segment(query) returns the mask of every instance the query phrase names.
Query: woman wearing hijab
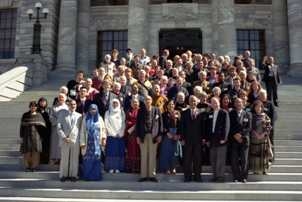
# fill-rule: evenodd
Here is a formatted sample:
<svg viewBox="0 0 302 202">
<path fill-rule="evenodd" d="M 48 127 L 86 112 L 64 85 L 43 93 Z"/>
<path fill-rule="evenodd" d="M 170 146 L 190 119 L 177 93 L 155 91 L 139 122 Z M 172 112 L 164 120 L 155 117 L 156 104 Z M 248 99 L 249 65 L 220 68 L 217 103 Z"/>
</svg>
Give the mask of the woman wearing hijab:
<svg viewBox="0 0 302 202">
<path fill-rule="evenodd" d="M 40 152 L 42 152 L 42 146 L 41 135 L 39 131 L 41 131 L 41 128 L 45 128 L 46 126 L 45 122 L 41 114 L 37 112 L 37 105 L 36 101 L 32 101 L 29 105 L 30 110 L 27 112 L 23 114 L 21 121 L 20 133 L 20 137 L 22 140 L 20 151 L 24 156 L 24 163 L 26 171 L 35 171 L 39 165 L 40 157 Z"/>
<path fill-rule="evenodd" d="M 105 114 L 105 125 L 107 132 L 106 154 L 105 165 L 105 170 L 110 172 L 111 173 L 116 172 L 114 173 L 119 173 L 119 172 L 124 170 L 124 166 L 125 162 L 124 163 L 125 155 L 125 144 L 123 136 L 124 136 L 125 124 L 125 115 L 123 110 L 121 109 L 119 100 L 115 98 L 115 99 L 112 100 L 110 104 L 109 109 Z"/>
<path fill-rule="evenodd" d="M 89 107 L 88 111 L 83 119 L 81 128 L 80 139 L 80 143 L 82 158 L 82 178 L 85 180 L 102 180 L 101 169 L 101 154 L 102 150 L 101 147 L 105 145 L 106 137 L 106 131 L 104 122 L 102 118 L 99 114 L 97 105 L 91 104 Z"/>
</svg>

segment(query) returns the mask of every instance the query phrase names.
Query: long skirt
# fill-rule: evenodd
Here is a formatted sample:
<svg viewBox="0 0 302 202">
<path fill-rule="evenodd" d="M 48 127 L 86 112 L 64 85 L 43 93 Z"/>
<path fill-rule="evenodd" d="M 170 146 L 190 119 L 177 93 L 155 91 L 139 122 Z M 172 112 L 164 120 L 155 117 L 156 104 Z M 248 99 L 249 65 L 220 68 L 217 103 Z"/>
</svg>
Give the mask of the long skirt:
<svg viewBox="0 0 302 202">
<path fill-rule="evenodd" d="M 176 157 L 175 155 L 177 147 L 177 141 L 170 139 L 166 136 L 164 136 L 163 141 L 161 144 L 160 150 L 159 171 L 162 172 L 172 171 L 175 167 L 176 161 Z"/>
<path fill-rule="evenodd" d="M 125 161 L 126 171 L 132 173 L 139 173 L 140 171 L 140 148 L 138 144 L 137 143 L 136 138 L 134 135 L 130 135 L 127 140 L 127 150 L 126 157 Z"/>
<path fill-rule="evenodd" d="M 263 174 L 268 172 L 269 166 L 269 154 L 271 147 L 270 149 L 269 139 L 267 136 L 262 139 L 256 139 L 258 138 L 252 136 L 251 139 L 250 146 L 250 150 L 249 157 L 250 155 L 249 162 L 249 169 L 256 174 Z"/>
<path fill-rule="evenodd" d="M 83 156 L 82 161 L 82 167 L 81 171 L 82 175 L 82 179 L 89 181 L 98 181 L 102 179 L 101 168 L 101 155 L 99 156 L 95 154 L 95 141 L 93 136 L 88 136 L 88 141 L 86 150 L 86 154 Z"/>
<path fill-rule="evenodd" d="M 105 171 L 114 170 L 124 171 L 125 165 L 125 143 L 123 138 L 112 137 L 108 136 L 110 137 L 107 137 L 106 149 L 105 150 L 106 155 L 105 166 Z"/>
<path fill-rule="evenodd" d="M 59 145 L 59 134 L 58 136 L 56 126 L 53 126 L 51 132 L 52 130 L 50 140 L 50 154 L 49 158 L 52 160 L 57 160 L 61 159 L 61 149 Z"/>
</svg>

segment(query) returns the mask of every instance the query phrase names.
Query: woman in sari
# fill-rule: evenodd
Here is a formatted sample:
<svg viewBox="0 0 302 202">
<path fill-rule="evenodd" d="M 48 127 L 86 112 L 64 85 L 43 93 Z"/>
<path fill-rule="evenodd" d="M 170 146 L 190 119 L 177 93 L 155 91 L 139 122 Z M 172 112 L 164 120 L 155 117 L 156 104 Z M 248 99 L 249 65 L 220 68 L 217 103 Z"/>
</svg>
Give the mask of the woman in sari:
<svg viewBox="0 0 302 202">
<path fill-rule="evenodd" d="M 136 173 L 140 172 L 140 148 L 138 144 L 136 139 L 135 128 L 137 120 L 137 116 L 140 104 L 140 103 L 139 99 L 135 98 L 134 97 L 131 101 L 131 109 L 127 112 L 126 117 L 126 128 L 125 132 L 126 150 L 126 158 L 125 162 L 126 166 L 126 171 L 132 173 Z"/>
<path fill-rule="evenodd" d="M 179 112 L 175 110 L 175 105 L 173 100 L 170 100 L 167 104 L 166 106 L 167 110 L 163 113 L 162 118 L 163 116 L 163 124 L 164 130 L 163 141 L 160 148 L 160 159 L 159 168 L 160 172 L 163 172 L 167 174 L 175 174 L 176 172 L 175 166 L 176 162 L 176 158 L 175 154 L 177 150 L 177 141 L 179 140 L 179 136 L 177 133 L 177 129 L 179 122 L 180 118 L 180 114 Z"/>
<path fill-rule="evenodd" d="M 82 123 L 80 137 L 80 143 L 82 158 L 82 178 L 85 180 L 102 180 L 101 169 L 101 154 L 102 150 L 101 147 L 105 145 L 106 138 L 105 125 L 103 120 L 101 116 L 99 115 L 98 108 L 95 104 L 91 104 L 86 115 L 84 117 Z"/>
<path fill-rule="evenodd" d="M 29 105 L 30 110 L 27 112 L 23 114 L 21 121 L 20 133 L 20 137 L 22 140 L 20 151 L 24 156 L 24 163 L 26 171 L 35 171 L 39 165 L 40 159 L 40 152 L 42 152 L 42 144 L 41 135 L 39 131 L 43 131 L 40 129 L 46 128 L 46 125 L 42 115 L 39 113 L 37 113 L 37 104 L 35 101 L 31 101 Z"/>
<path fill-rule="evenodd" d="M 250 170 L 254 172 L 256 174 L 267 174 L 270 164 L 269 162 L 272 158 L 272 150 L 270 141 L 269 136 L 271 128 L 271 121 L 269 117 L 264 113 L 264 109 L 263 104 L 260 100 L 256 100 L 253 105 L 253 110 L 252 129 L 250 147 L 250 153 L 249 166 Z"/>
<path fill-rule="evenodd" d="M 106 129 L 107 131 L 107 138 L 106 149 L 105 170 L 110 172 L 111 173 L 116 172 L 114 173 L 119 173 L 120 171 L 124 171 L 125 157 L 125 144 L 123 136 L 124 136 L 125 126 L 125 115 L 123 109 L 121 109 L 119 100 L 115 98 L 115 99 L 112 100 L 110 104 L 109 109 L 105 114 L 105 121 L 104 119 Z"/>
</svg>

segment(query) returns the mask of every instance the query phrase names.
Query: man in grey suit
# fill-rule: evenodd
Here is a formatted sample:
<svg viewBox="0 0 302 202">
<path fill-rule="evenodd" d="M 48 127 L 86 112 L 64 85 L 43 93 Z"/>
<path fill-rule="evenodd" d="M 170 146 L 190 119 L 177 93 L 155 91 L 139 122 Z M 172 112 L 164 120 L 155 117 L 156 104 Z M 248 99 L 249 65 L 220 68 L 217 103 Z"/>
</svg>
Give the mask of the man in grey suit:
<svg viewBox="0 0 302 202">
<path fill-rule="evenodd" d="M 69 110 L 61 113 L 58 119 L 57 129 L 60 140 L 61 153 L 60 172 L 60 180 L 63 182 L 67 180 L 76 181 L 78 178 L 79 156 L 79 133 L 82 119 L 80 114 L 76 111 L 77 104 L 75 100 L 71 100 L 69 104 Z"/>
</svg>

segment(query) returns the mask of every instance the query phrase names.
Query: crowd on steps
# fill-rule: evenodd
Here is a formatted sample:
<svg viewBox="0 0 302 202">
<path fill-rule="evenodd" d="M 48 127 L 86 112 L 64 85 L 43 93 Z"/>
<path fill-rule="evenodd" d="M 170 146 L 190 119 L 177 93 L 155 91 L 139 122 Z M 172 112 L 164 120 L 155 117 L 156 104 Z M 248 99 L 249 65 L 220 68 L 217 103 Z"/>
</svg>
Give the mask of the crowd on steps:
<svg viewBox="0 0 302 202">
<path fill-rule="evenodd" d="M 212 165 L 213 182 L 224 182 L 225 166 L 230 165 L 234 182 L 247 182 L 249 173 L 260 175 L 267 174 L 274 159 L 274 123 L 276 119 L 275 107 L 279 106 L 277 90 L 280 80 L 277 66 L 272 56 L 265 56 L 261 68 L 256 66 L 249 50 L 232 58 L 228 55 L 219 56 L 214 53 L 193 53 L 189 50 L 180 55 L 170 56 L 168 49 L 164 49 L 159 56 L 148 56 L 145 48 L 135 55 L 129 48 L 125 57 L 119 57 L 119 50 L 113 49 L 111 54 L 105 55 L 103 61 L 93 71 L 91 77 L 88 72 L 78 71 L 74 80 L 66 81 L 66 86 L 62 86 L 52 104 L 44 98 L 29 103 L 29 111 L 23 114 L 20 129 L 21 146 L 20 151 L 24 156 L 24 166 L 26 172 L 38 170 L 40 164 L 60 165 L 60 181 L 95 180 L 102 180 L 102 172 L 117 173 L 123 172 L 140 173 L 139 182 L 150 181 L 157 182 L 156 173 L 160 172 L 172 175 L 183 171 L 185 182 L 202 182 L 201 172 L 204 165 Z"/>
</svg>

